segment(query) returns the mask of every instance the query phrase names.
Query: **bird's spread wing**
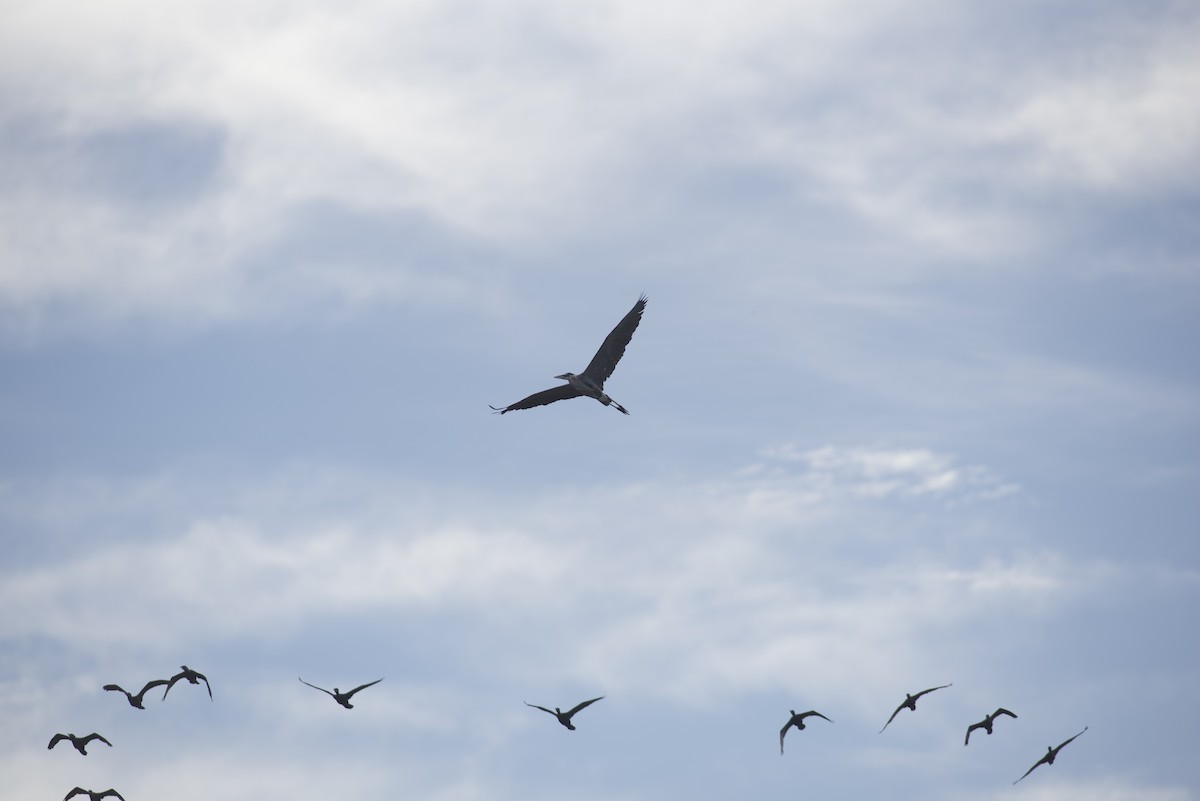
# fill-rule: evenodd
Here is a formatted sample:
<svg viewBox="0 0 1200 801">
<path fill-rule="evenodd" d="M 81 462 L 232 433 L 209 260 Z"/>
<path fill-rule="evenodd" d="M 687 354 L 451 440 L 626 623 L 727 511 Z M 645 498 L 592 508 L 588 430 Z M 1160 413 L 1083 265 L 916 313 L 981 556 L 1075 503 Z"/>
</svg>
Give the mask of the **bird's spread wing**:
<svg viewBox="0 0 1200 801">
<path fill-rule="evenodd" d="M 212 694 L 211 685 L 208 680 L 207 677 L 202 674 L 196 673 L 197 677 L 205 682 L 206 687 L 211 701 L 212 699 Z"/>
<path fill-rule="evenodd" d="M 1013 782 L 1014 785 L 1029 775 L 1035 769 L 1042 764 L 1047 762 L 1048 758 L 1048 755 L 1044 756 L 1036 762 L 1017 780 Z"/>
<path fill-rule="evenodd" d="M 552 715 L 556 715 L 556 713 L 549 709 L 538 705 L 530 704 L 527 702 L 523 702 L 528 706 L 541 710 L 548 713 Z"/>
<path fill-rule="evenodd" d="M 80 787 L 75 787 L 64 797 L 64 801 L 67 801 L 77 795 L 83 794 L 87 794 L 89 792 Z"/>
<path fill-rule="evenodd" d="M 789 719 L 787 723 L 781 728 L 779 735 L 780 750 L 781 756 L 784 752 L 784 741 L 785 735 L 788 730 L 793 724 L 792 719 Z"/>
<path fill-rule="evenodd" d="M 349 692 L 344 695 L 348 699 L 361 690 L 374 685 L 382 681 L 384 679 L 382 678 L 359 686 L 349 691 Z"/>
<path fill-rule="evenodd" d="M 811 710 L 801 714 L 801 719 L 806 718 L 810 716 L 816 716 L 826 720 L 832 722 L 831 720 L 824 715 L 814 710 Z"/>
<path fill-rule="evenodd" d="M 333 697 L 334 697 L 333 693 L 328 690 L 309 683 L 298 677 L 298 678 L 302 683 L 315 689 L 317 689 Z"/>
<path fill-rule="evenodd" d="M 578 704 L 566 713 L 569 718 L 581 710 L 595 702 L 604 698 L 603 696 L 582 702 Z"/>
<path fill-rule="evenodd" d="M 533 394 L 504 408 L 490 407 L 501 414 L 516 410 L 528 409 L 543 405 L 547 405 L 556 401 L 578 397 L 581 393 L 569 384 L 565 384 Z"/>
<path fill-rule="evenodd" d="M 981 728 L 985 725 L 983 722 L 973 724 L 969 725 L 966 732 L 966 736 L 964 740 L 964 745 L 968 745 L 970 736 L 972 731 Z"/>
<path fill-rule="evenodd" d="M 608 335 L 582 374 L 602 386 L 614 370 L 639 323 L 646 305 L 647 299 L 643 294 L 632 308 Z"/>
<path fill-rule="evenodd" d="M 109 796 L 113 796 L 117 798 L 121 801 L 125 801 L 121 795 L 114 789 L 110 788 L 99 795 L 102 798 Z"/>
<path fill-rule="evenodd" d="M 934 691 L 952 686 L 952 682 L 951 684 L 926 689 L 913 695 L 914 700 Z"/>
<path fill-rule="evenodd" d="M 164 701 L 169 691 L 174 685 L 178 680 L 185 678 L 185 673 L 179 673 L 171 678 L 167 683 L 166 688 L 164 691 L 163 697 Z"/>
<path fill-rule="evenodd" d="M 888 720 L 883 728 L 881 728 L 880 732 L 881 734 L 894 719 L 900 710 L 904 708 L 906 704 L 902 704 L 897 707 Z"/>
<path fill-rule="evenodd" d="M 995 717 L 1003 714 L 1011 717 L 1015 719 L 1018 717 L 1015 713 L 1003 708 L 999 708 L 993 713 L 993 717 Z"/>
<path fill-rule="evenodd" d="M 1088 727 L 1085 726 L 1085 729 L 1068 739 L 1063 742 L 1053 750 L 1056 753 L 1079 736 L 1086 731 Z"/>
<path fill-rule="evenodd" d="M 67 736 L 61 733 L 56 733 L 51 739 L 47 747 L 49 749 L 53 749 L 57 743 L 63 740 L 69 739 Z"/>
<path fill-rule="evenodd" d="M 169 681 L 165 679 L 158 679 L 147 682 L 147 683 L 138 694 L 138 696 L 142 696 L 150 689 L 157 686 L 168 685 Z"/>
<path fill-rule="evenodd" d="M 112 746 L 111 742 L 101 735 L 97 733 L 93 733 L 82 739 L 82 743 L 85 745 L 93 740 L 99 740 L 107 745 Z"/>
<path fill-rule="evenodd" d="M 117 691 L 128 694 L 123 688 L 118 685 L 114 684 L 107 684 L 109 685 L 104 685 L 103 689 L 106 691 Z"/>
</svg>

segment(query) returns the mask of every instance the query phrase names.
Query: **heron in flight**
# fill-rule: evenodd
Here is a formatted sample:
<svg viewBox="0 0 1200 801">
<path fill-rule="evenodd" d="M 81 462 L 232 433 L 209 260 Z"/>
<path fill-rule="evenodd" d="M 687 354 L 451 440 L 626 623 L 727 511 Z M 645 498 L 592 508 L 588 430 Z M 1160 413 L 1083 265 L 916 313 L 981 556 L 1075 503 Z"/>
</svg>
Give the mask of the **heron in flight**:
<svg viewBox="0 0 1200 801">
<path fill-rule="evenodd" d="M 641 319 L 647 300 L 643 294 L 632 308 L 608 335 L 588 365 L 581 374 L 565 373 L 554 377 L 569 383 L 536 393 L 503 408 L 491 406 L 493 410 L 500 414 L 549 404 L 558 401 L 583 396 L 591 397 L 606 406 L 611 405 L 627 416 L 629 411 L 604 392 L 604 384 L 616 367 Z"/>
<path fill-rule="evenodd" d="M 784 738 L 788 730 L 791 726 L 795 726 L 799 730 L 805 729 L 804 719 L 811 716 L 819 717 L 828 721 L 833 722 L 828 718 L 819 712 L 812 710 L 798 714 L 793 710 L 789 710 L 791 717 L 780 731 L 779 735 L 780 749 L 781 756 L 784 752 Z"/>
<path fill-rule="evenodd" d="M 1015 719 L 1019 716 L 1004 708 L 998 708 L 996 711 L 988 715 L 981 721 L 970 725 L 967 730 L 964 745 L 969 744 L 969 738 L 973 730 L 983 728 L 988 735 L 992 735 L 994 722 L 999 715 L 1007 715 Z"/>
<path fill-rule="evenodd" d="M 881 734 L 893 720 L 900 711 L 905 708 L 915 711 L 916 707 L 916 701 L 921 697 L 936 690 L 952 686 L 952 682 L 951 684 L 926 689 L 915 694 L 910 694 L 906 693 L 906 700 L 898 706 L 880 731 Z"/>
<path fill-rule="evenodd" d="M 111 742 L 101 735 L 97 733 L 92 733 L 83 737 L 77 736 L 73 733 L 67 734 L 57 733 L 52 738 L 46 748 L 52 749 L 60 742 L 64 740 L 69 741 L 78 752 L 86 757 L 87 753 L 86 748 L 88 744 L 94 740 L 98 740 L 111 747 Z"/>
<path fill-rule="evenodd" d="M 572 724 L 571 719 L 577 712 L 605 697 L 601 696 L 580 703 L 565 713 L 557 707 L 553 710 L 541 706 L 525 703 L 526 705 L 543 711 L 555 716 L 560 724 L 573 731 L 577 728 Z"/>
<path fill-rule="evenodd" d="M 181 665 L 181 672 L 177 674 L 170 679 L 164 692 L 163 699 L 165 699 L 171 688 L 178 680 L 185 679 L 190 683 L 197 686 L 202 679 L 207 687 L 211 701 L 212 697 L 212 691 L 208 679 L 203 674 L 191 669 L 185 665 Z"/>
<path fill-rule="evenodd" d="M 125 801 L 121 795 L 115 790 L 111 788 L 103 791 L 95 791 L 89 790 L 79 787 L 75 787 L 64 797 L 64 801 L 68 801 L 72 798 L 78 795 L 87 795 L 90 801 L 101 801 L 105 798 L 111 796 L 115 797 L 121 801 Z"/>
<path fill-rule="evenodd" d="M 125 690 L 117 684 L 109 684 L 102 687 L 106 691 L 117 691 L 125 694 L 131 706 L 140 709 L 144 709 L 143 701 L 146 692 L 154 687 L 169 684 L 168 680 L 164 679 L 157 679 L 149 682 L 135 695 Z"/>
<path fill-rule="evenodd" d="M 353 705 L 350 702 L 351 697 L 359 691 L 378 683 L 382 681 L 383 678 L 359 686 L 345 693 L 340 692 L 339 688 L 335 687 L 332 692 L 328 690 L 309 683 L 298 677 L 299 680 L 306 685 L 319 690 L 329 695 L 338 703 L 347 709 L 352 709 Z"/>
<path fill-rule="evenodd" d="M 1035 769 L 1042 764 L 1052 765 L 1060 750 L 1079 736 L 1086 731 L 1088 727 L 1083 730 L 1055 747 L 1048 747 L 1046 755 L 1044 755 L 1017 780 L 1013 782 L 1014 785 L 1030 774 Z"/>
</svg>

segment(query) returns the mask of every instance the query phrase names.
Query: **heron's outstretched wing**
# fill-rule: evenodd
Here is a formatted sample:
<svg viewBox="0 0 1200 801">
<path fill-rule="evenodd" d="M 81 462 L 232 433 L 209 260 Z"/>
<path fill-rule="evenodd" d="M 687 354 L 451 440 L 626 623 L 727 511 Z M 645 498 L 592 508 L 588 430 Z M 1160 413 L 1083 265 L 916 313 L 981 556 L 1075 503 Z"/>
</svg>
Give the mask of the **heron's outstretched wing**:
<svg viewBox="0 0 1200 801">
<path fill-rule="evenodd" d="M 831 720 L 824 715 L 814 710 L 810 710 L 801 714 L 800 716 L 802 719 L 811 716 L 816 716 L 826 720 L 832 722 Z"/>
<path fill-rule="evenodd" d="M 148 682 L 141 690 L 136 697 L 143 697 L 147 691 L 157 686 L 168 685 L 169 681 L 165 679 L 156 679 Z"/>
<path fill-rule="evenodd" d="M 1085 726 L 1085 728 L 1075 735 L 1061 743 L 1053 749 L 1055 755 L 1064 747 L 1086 731 L 1088 727 Z"/>
<path fill-rule="evenodd" d="M 541 710 L 549 714 L 557 716 L 555 712 L 547 708 L 538 705 L 530 704 L 527 702 L 523 702 L 528 706 Z"/>
<path fill-rule="evenodd" d="M 993 714 L 992 718 L 994 718 L 1000 715 L 1006 715 L 1016 719 L 1018 716 L 1014 713 L 1004 708 L 998 708 Z"/>
<path fill-rule="evenodd" d="M 212 694 L 211 685 L 207 678 L 204 674 L 196 673 L 197 678 L 203 680 L 206 686 L 209 696 L 212 701 Z"/>
<path fill-rule="evenodd" d="M 331 696 L 331 697 L 335 697 L 333 693 L 327 689 L 321 688 L 305 681 L 302 678 L 298 677 L 298 680 L 310 687 L 317 689 Z"/>
<path fill-rule="evenodd" d="M 58 742 L 69 739 L 66 734 L 58 733 L 51 738 L 47 747 L 49 749 L 53 749 Z"/>
<path fill-rule="evenodd" d="M 109 746 L 112 746 L 111 742 L 101 735 L 97 733 L 92 733 L 81 739 L 81 743 L 85 746 L 93 740 L 99 740 Z"/>
<path fill-rule="evenodd" d="M 788 730 L 793 724 L 793 719 L 789 718 L 788 722 L 781 728 L 779 735 L 780 750 L 781 756 L 784 752 L 784 739 Z"/>
<path fill-rule="evenodd" d="M 983 728 L 986 724 L 985 722 L 980 722 L 969 725 L 968 727 L 964 741 L 964 745 L 969 745 L 969 738 L 972 732 L 973 731 L 979 728 Z"/>
<path fill-rule="evenodd" d="M 116 684 L 108 684 L 103 686 L 104 691 L 118 691 L 129 695 L 128 691 L 124 690 L 123 688 Z"/>
<path fill-rule="evenodd" d="M 75 787 L 64 797 L 64 801 L 68 801 L 75 796 L 80 794 L 89 795 L 88 791 L 80 787 Z"/>
<path fill-rule="evenodd" d="M 109 788 L 109 789 L 101 793 L 99 797 L 104 798 L 110 796 L 116 797 L 121 801 L 125 801 L 123 798 L 115 789 Z"/>
<path fill-rule="evenodd" d="M 568 718 L 574 715 L 581 710 L 595 702 L 604 698 L 603 696 L 581 702 L 565 713 Z"/>
<path fill-rule="evenodd" d="M 374 685 L 382 681 L 383 677 L 381 679 L 370 682 L 355 688 L 344 694 L 348 701 L 348 699 L 361 690 Z"/>
<path fill-rule="evenodd" d="M 162 698 L 165 700 L 169 691 L 177 681 L 186 677 L 186 674 L 181 672 L 172 677 L 168 682 Z"/>
<path fill-rule="evenodd" d="M 504 408 L 490 406 L 493 410 L 501 414 L 516 410 L 521 410 L 549 404 L 561 400 L 568 399 L 580 396 L 582 394 L 568 383 L 533 394 Z"/>
<path fill-rule="evenodd" d="M 598 385 L 602 386 L 612 373 L 621 358 L 640 321 L 647 302 L 646 296 L 642 295 L 631 309 L 609 334 L 581 375 L 592 380 Z"/>
</svg>

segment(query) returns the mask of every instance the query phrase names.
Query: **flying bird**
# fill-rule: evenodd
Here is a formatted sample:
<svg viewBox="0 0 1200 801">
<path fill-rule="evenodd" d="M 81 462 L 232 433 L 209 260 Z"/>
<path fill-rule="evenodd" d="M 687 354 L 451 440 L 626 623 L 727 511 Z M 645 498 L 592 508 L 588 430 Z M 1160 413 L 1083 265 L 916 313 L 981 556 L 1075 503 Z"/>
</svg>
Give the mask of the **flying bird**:
<svg viewBox="0 0 1200 801">
<path fill-rule="evenodd" d="M 536 393 L 503 408 L 491 406 L 498 414 L 545 405 L 558 401 L 583 396 L 591 397 L 606 406 L 611 405 L 627 416 L 629 411 L 603 391 L 604 385 L 617 365 L 641 319 L 647 300 L 643 294 L 632 308 L 608 335 L 588 365 L 581 374 L 565 373 L 554 377 L 569 383 Z"/>
<path fill-rule="evenodd" d="M 359 686 L 343 694 L 336 686 L 331 693 L 331 691 L 309 683 L 298 677 L 301 682 L 309 686 L 319 690 L 329 695 L 338 703 L 347 709 L 352 709 L 353 705 L 350 702 L 351 697 L 359 691 L 378 683 L 384 679 L 382 678 Z"/>
<path fill-rule="evenodd" d="M 191 669 L 185 665 L 181 665 L 181 672 L 177 674 L 170 679 L 164 692 L 163 699 L 165 699 L 171 688 L 178 680 L 185 679 L 190 683 L 194 685 L 198 685 L 199 681 L 203 680 L 207 688 L 211 701 L 212 697 L 212 691 L 208 679 L 203 674 Z"/>
<path fill-rule="evenodd" d="M 57 733 L 51 739 L 47 747 L 48 749 L 52 749 L 61 741 L 68 740 L 80 754 L 87 756 L 86 746 L 93 740 L 98 740 L 111 747 L 111 742 L 101 735 L 97 733 L 90 734 L 85 737 L 79 737 L 72 733 L 68 734 Z"/>
<path fill-rule="evenodd" d="M 1006 715 L 1015 719 L 1019 716 L 1006 709 L 1002 708 L 998 708 L 994 713 L 988 715 L 981 721 L 970 725 L 967 730 L 964 745 L 967 745 L 972 731 L 981 728 L 985 730 L 988 735 L 992 735 L 994 722 L 999 715 Z"/>
<path fill-rule="evenodd" d="M 917 699 L 927 694 L 937 690 L 952 686 L 952 682 L 951 684 L 930 688 L 919 692 L 914 695 L 906 693 L 906 700 L 899 705 L 880 731 L 881 734 L 893 720 L 900 711 L 905 708 L 915 711 Z"/>
<path fill-rule="evenodd" d="M 97 791 L 87 790 L 80 787 L 76 787 L 65 796 L 63 801 L 67 801 L 77 795 L 87 795 L 90 801 L 100 801 L 104 798 L 111 796 L 115 797 L 121 801 L 125 801 L 118 792 L 111 788 L 104 791 Z"/>
<path fill-rule="evenodd" d="M 580 703 L 565 713 L 556 706 L 553 711 L 545 707 L 524 702 L 528 706 L 541 710 L 555 716 L 560 724 L 573 731 L 577 728 L 572 724 L 571 720 L 574 715 L 586 707 L 605 697 L 601 696 Z"/>
<path fill-rule="evenodd" d="M 1064 747 L 1086 731 L 1088 727 L 1083 730 L 1060 744 L 1056 747 L 1047 747 L 1047 753 L 1043 756 L 1017 780 L 1013 782 L 1014 785 L 1030 774 L 1035 769 L 1042 764 L 1053 765 L 1059 751 Z"/>
<path fill-rule="evenodd" d="M 798 730 L 802 730 L 806 728 L 804 719 L 811 716 L 819 717 L 828 721 L 833 722 L 828 718 L 819 712 L 812 710 L 798 714 L 793 710 L 789 710 L 791 717 L 780 731 L 779 735 L 780 749 L 781 756 L 784 752 L 784 739 L 787 732 L 791 726 L 795 726 Z"/>
<path fill-rule="evenodd" d="M 117 691 L 125 694 L 131 706 L 140 709 L 144 709 L 143 700 L 146 692 L 153 687 L 169 684 L 166 679 L 157 679 L 149 682 L 142 688 L 140 692 L 134 695 L 115 684 L 109 684 L 102 687 L 106 691 Z"/>
</svg>

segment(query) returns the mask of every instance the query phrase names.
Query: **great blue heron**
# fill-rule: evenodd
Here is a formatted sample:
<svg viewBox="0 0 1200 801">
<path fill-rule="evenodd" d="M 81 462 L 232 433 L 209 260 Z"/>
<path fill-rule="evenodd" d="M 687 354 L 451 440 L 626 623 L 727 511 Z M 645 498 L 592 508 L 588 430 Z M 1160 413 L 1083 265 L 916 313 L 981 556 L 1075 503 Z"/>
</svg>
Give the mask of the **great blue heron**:
<svg viewBox="0 0 1200 801">
<path fill-rule="evenodd" d="M 102 687 L 106 691 L 117 691 L 125 694 L 131 706 L 140 709 L 144 709 L 143 700 L 146 692 L 154 687 L 168 684 L 168 680 L 164 679 L 157 679 L 149 682 L 135 695 L 115 684 L 109 684 Z"/>
<path fill-rule="evenodd" d="M 591 397 L 606 406 L 611 405 L 624 414 L 629 415 L 628 411 L 604 392 L 604 384 L 614 370 L 639 323 L 647 302 L 646 295 L 641 295 L 633 307 L 608 335 L 588 365 L 581 374 L 565 373 L 554 377 L 569 382 L 534 394 L 503 408 L 489 407 L 498 413 L 503 414 L 511 411 L 531 408 L 581 396 Z"/>
<path fill-rule="evenodd" d="M 309 683 L 298 677 L 301 682 L 315 689 L 317 689 L 329 695 L 338 703 L 347 709 L 352 709 L 353 705 L 350 702 L 351 697 L 359 691 L 378 683 L 382 681 L 383 678 L 359 686 L 347 692 L 343 693 L 336 687 L 331 691 Z"/>
<path fill-rule="evenodd" d="M 819 712 L 812 710 L 802 713 L 797 713 L 793 710 L 789 710 L 791 717 L 780 731 L 779 735 L 780 749 L 781 756 L 784 752 L 784 738 L 788 730 L 791 726 L 795 726 L 799 730 L 805 729 L 804 719 L 811 716 L 816 716 L 831 722 L 831 720 Z"/>
<path fill-rule="evenodd" d="M 1056 747 L 1048 747 L 1046 754 L 1041 757 L 1030 769 L 1017 780 L 1013 782 L 1014 785 L 1030 774 L 1036 768 L 1042 764 L 1052 765 L 1059 751 L 1064 747 L 1086 731 L 1088 727 L 1085 726 L 1085 729 L 1060 744 Z"/>
<path fill-rule="evenodd" d="M 49 742 L 47 748 L 52 749 L 60 742 L 64 740 L 69 741 L 76 750 L 85 757 L 87 754 L 86 748 L 88 744 L 94 740 L 98 740 L 111 747 L 111 742 L 101 735 L 97 733 L 92 733 L 83 737 L 77 736 L 72 733 L 68 734 L 56 733 Z"/>
<path fill-rule="evenodd" d="M 171 688 L 176 682 L 182 679 L 186 679 L 190 684 L 197 685 L 202 679 L 207 688 L 211 701 L 212 697 L 212 690 L 207 678 L 203 674 L 191 669 L 185 665 L 181 665 L 181 672 L 177 674 L 170 679 L 164 692 L 163 699 L 165 699 Z"/>
<path fill-rule="evenodd" d="M 553 710 L 537 705 L 530 704 L 527 702 L 523 702 L 528 706 L 541 710 L 555 716 L 560 724 L 573 731 L 577 728 L 572 724 L 571 719 L 577 712 L 605 697 L 601 696 L 580 703 L 568 711 L 564 712 L 557 707 Z"/>
<path fill-rule="evenodd" d="M 951 684 L 926 689 L 915 694 L 910 694 L 906 693 L 906 700 L 899 705 L 892 714 L 885 725 L 879 732 L 882 733 L 902 709 L 907 708 L 915 712 L 917 699 L 927 694 L 937 690 L 952 686 L 952 682 Z"/>
<path fill-rule="evenodd" d="M 96 791 L 88 790 L 80 787 L 76 787 L 64 797 L 64 801 L 68 801 L 77 795 L 87 795 L 90 801 L 100 801 L 105 798 L 111 796 L 115 797 L 121 801 L 125 801 L 121 795 L 112 788 L 102 791 Z"/>
<path fill-rule="evenodd" d="M 983 728 L 988 735 L 992 735 L 994 722 L 999 715 L 1007 715 L 1015 719 L 1019 716 L 1004 708 L 998 708 L 995 712 L 986 716 L 982 721 L 972 724 L 968 727 L 964 741 L 964 745 L 969 744 L 969 739 L 973 730 Z"/>
</svg>

